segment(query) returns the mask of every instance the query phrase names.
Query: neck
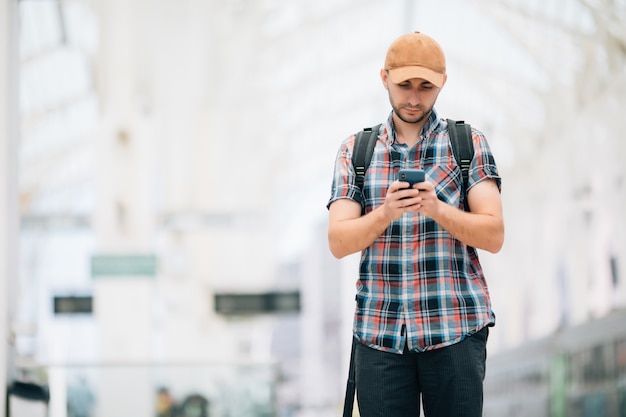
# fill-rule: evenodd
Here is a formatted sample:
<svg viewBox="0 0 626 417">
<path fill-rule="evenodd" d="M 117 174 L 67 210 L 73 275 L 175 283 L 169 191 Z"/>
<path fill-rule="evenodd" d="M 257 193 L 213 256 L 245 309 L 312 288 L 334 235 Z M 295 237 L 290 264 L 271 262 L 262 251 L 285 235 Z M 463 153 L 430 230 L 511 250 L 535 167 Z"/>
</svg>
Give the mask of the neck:
<svg viewBox="0 0 626 417">
<path fill-rule="evenodd" d="M 394 125 L 396 133 L 396 138 L 399 143 L 405 144 L 410 147 L 414 145 L 419 141 L 421 132 L 425 124 L 428 117 L 425 117 L 421 120 L 415 123 L 408 123 L 401 120 L 394 112 L 393 117 Z"/>
</svg>

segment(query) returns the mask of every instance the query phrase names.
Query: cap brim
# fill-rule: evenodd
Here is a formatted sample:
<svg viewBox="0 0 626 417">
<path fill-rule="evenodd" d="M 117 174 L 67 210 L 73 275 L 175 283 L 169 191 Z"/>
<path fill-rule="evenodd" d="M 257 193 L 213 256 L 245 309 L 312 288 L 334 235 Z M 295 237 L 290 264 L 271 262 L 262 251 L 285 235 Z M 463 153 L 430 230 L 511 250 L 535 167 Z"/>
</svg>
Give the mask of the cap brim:
<svg viewBox="0 0 626 417">
<path fill-rule="evenodd" d="M 445 75 L 434 71 L 424 67 L 416 66 L 407 66 L 388 70 L 391 81 L 396 84 L 401 83 L 410 79 L 418 78 L 427 80 L 428 81 L 439 88 L 443 86 Z"/>
</svg>

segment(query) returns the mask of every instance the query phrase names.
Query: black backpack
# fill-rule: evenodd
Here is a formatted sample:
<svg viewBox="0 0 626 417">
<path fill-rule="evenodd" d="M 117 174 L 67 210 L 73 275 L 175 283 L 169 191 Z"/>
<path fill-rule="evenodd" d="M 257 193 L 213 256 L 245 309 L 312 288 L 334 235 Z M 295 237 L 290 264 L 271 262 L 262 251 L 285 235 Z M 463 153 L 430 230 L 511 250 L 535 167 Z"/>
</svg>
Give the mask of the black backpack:
<svg viewBox="0 0 626 417">
<path fill-rule="evenodd" d="M 471 126 L 463 121 L 455 121 L 447 118 L 453 155 L 460 166 L 462 174 L 462 191 L 464 198 L 465 206 L 465 210 L 469 211 L 466 195 L 469 172 L 469 167 L 474 154 L 474 150 L 471 133 Z M 372 157 L 381 124 L 372 127 L 366 128 L 356 134 L 355 144 L 352 157 L 352 161 L 356 174 L 356 184 L 362 191 L 363 187 L 365 174 L 371 162 Z"/>
</svg>

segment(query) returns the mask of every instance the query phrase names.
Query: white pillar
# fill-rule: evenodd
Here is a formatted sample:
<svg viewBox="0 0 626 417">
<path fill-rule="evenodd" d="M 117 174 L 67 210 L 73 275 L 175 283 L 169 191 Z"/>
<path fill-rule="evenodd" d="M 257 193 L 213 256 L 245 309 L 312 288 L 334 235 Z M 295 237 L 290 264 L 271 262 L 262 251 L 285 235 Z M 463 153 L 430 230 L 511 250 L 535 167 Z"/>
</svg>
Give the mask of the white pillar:
<svg viewBox="0 0 626 417">
<path fill-rule="evenodd" d="M 142 103 L 142 87 L 147 78 L 138 73 L 146 49 L 154 46 L 141 43 L 140 35 L 143 27 L 149 19 L 139 7 L 137 0 L 102 0 L 95 3 L 99 20 L 100 34 L 96 62 L 97 86 L 100 103 L 101 116 L 97 140 L 98 163 L 96 167 L 98 200 L 94 214 L 94 230 L 97 236 L 97 255 L 119 255 L 132 260 L 137 255 L 151 255 L 154 227 L 154 216 L 151 210 L 151 163 L 154 146 L 152 134 L 146 120 L 150 102 Z M 94 275 L 95 316 L 99 342 L 99 355 L 101 363 L 119 365 L 108 369 L 100 375 L 97 394 L 100 416 L 116 415 L 123 403 L 126 415 L 148 415 L 153 401 L 151 370 L 146 366 L 132 366 L 150 363 L 152 355 L 154 276 L 137 276 L 132 273 L 107 276 L 107 272 Z"/>
<path fill-rule="evenodd" d="M 17 246 L 18 226 L 17 193 L 17 121 L 18 116 L 17 95 L 17 22 L 16 4 L 14 0 L 0 0 L 0 91 L 5 92 L 0 97 L 0 203 L 0 262 L 0 319 L 0 373 L 0 416 L 5 416 L 5 392 L 7 381 L 11 376 L 12 362 L 12 349 L 9 344 L 10 336 L 10 322 L 14 308 L 14 297 L 9 296 L 14 293 L 17 270 Z"/>
</svg>

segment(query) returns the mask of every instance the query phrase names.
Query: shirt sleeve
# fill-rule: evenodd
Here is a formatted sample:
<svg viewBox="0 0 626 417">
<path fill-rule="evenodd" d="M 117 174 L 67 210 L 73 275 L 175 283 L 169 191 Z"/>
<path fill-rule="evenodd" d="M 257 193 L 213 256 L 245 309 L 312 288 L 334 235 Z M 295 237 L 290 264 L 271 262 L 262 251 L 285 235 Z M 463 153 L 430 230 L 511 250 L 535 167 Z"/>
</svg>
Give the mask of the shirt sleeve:
<svg viewBox="0 0 626 417">
<path fill-rule="evenodd" d="M 356 177 L 354 168 L 352 162 L 352 152 L 354 147 L 355 135 L 352 135 L 343 141 L 338 151 L 335 162 L 330 198 L 327 204 L 327 209 L 335 201 L 341 199 L 349 199 L 359 203 L 362 207 L 364 203 L 362 192 L 356 184 Z"/>
<path fill-rule="evenodd" d="M 473 128 L 472 129 L 472 136 L 474 148 L 474 156 L 470 165 L 468 183 L 468 191 L 476 184 L 486 179 L 493 179 L 495 180 L 499 190 L 501 191 L 501 178 L 498 172 L 497 166 L 489 145 L 483 133 Z"/>
</svg>

